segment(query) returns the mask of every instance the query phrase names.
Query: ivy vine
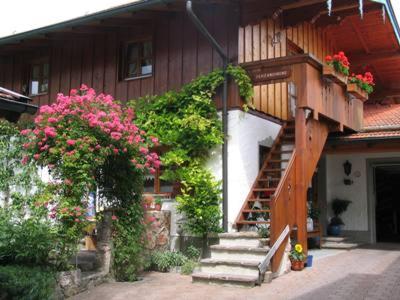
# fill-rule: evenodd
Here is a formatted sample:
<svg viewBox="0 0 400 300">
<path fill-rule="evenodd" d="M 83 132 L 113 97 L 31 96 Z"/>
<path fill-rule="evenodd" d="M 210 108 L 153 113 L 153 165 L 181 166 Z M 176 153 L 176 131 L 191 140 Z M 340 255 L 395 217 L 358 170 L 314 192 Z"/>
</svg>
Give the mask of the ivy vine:
<svg viewBox="0 0 400 300">
<path fill-rule="evenodd" d="M 218 69 L 206 75 L 201 76 L 185 86 L 179 91 L 171 91 L 159 96 L 148 96 L 135 101 L 131 101 L 127 104 L 136 110 L 136 123 L 149 134 L 158 137 L 161 145 L 167 150 L 161 156 L 162 164 L 165 168 L 162 179 L 181 183 L 181 194 L 177 196 L 177 209 L 186 216 L 185 230 L 193 234 L 204 236 L 211 232 L 216 232 L 220 231 L 221 212 L 220 208 L 221 200 L 221 191 L 220 184 L 205 166 L 210 150 L 223 143 L 222 122 L 218 115 L 216 106 L 214 105 L 213 98 L 224 81 L 224 72 Z M 244 102 L 244 109 L 246 110 L 253 95 L 253 87 L 250 79 L 243 68 L 229 65 L 226 72 L 237 84 L 239 88 L 239 93 Z"/>
</svg>

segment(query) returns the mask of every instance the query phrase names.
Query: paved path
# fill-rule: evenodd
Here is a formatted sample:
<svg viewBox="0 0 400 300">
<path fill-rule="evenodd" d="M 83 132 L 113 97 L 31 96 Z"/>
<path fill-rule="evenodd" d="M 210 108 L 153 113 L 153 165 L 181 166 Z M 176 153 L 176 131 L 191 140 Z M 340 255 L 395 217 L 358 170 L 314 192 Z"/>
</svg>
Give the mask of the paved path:
<svg viewBox="0 0 400 300">
<path fill-rule="evenodd" d="M 118 300 L 123 299 L 168 300 L 172 299 L 197 300 L 221 300 L 225 299 L 234 300 L 249 299 L 253 300 L 262 299 L 304 299 L 329 300 L 336 299 L 344 300 L 349 299 L 353 300 L 364 299 L 400 300 L 400 244 L 382 244 L 372 248 L 365 248 L 342 252 L 338 252 L 334 255 L 324 256 L 314 262 L 314 266 L 301 272 L 293 272 L 276 279 L 272 283 L 253 288 L 237 288 L 191 283 L 191 277 L 172 273 L 163 274 L 154 272 L 146 274 L 143 281 L 132 283 L 107 283 L 81 294 L 73 299 L 78 300 Z"/>
</svg>

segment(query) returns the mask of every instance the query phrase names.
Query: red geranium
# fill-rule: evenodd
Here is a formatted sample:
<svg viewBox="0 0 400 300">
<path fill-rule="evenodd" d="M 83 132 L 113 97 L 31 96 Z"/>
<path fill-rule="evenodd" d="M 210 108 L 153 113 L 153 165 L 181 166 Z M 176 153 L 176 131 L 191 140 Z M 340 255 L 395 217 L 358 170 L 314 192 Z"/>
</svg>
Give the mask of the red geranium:
<svg viewBox="0 0 400 300">
<path fill-rule="evenodd" d="M 332 55 L 334 56 L 328 55 L 325 58 L 327 65 L 331 66 L 338 72 L 343 74 L 347 76 L 349 75 L 349 68 L 350 64 L 348 59 L 344 52 L 340 51 L 339 53 Z"/>
</svg>

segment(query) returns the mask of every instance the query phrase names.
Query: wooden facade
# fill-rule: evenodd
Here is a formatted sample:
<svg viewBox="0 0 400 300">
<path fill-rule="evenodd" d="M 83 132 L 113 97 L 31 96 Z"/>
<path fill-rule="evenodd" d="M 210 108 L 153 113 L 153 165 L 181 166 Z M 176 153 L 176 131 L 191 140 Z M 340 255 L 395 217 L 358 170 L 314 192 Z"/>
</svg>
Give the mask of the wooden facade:
<svg viewBox="0 0 400 300">
<path fill-rule="evenodd" d="M 145 20 L 142 25 L 135 24 L 135 16 L 124 17 L 120 27 L 106 20 L 102 26 L 80 27 L 70 31 L 54 33 L 42 42 L 43 46 L 37 49 L 33 48 L 25 48 L 21 51 L 13 51 L 8 53 L 0 47 L 0 86 L 21 92 L 22 85 L 27 81 L 29 63 L 34 59 L 45 57 L 49 59 L 50 69 L 50 80 L 49 93 L 32 97 L 35 104 L 43 105 L 55 101 L 57 93 L 69 93 L 70 89 L 79 87 L 82 82 L 94 88 L 98 92 L 104 92 L 115 96 L 115 98 L 124 101 L 152 94 L 160 94 L 169 90 L 177 90 L 184 84 L 189 82 L 201 74 L 207 74 L 212 70 L 222 66 L 222 61 L 205 38 L 197 31 L 184 12 L 160 12 L 154 13 L 148 12 L 141 15 Z M 213 5 L 197 9 L 199 16 L 227 53 L 232 62 L 237 61 L 238 50 L 237 41 L 238 13 L 233 5 L 224 6 Z M 121 80 L 118 75 L 120 48 L 123 42 L 144 38 L 149 37 L 153 39 L 154 72 L 152 76 L 129 80 Z M 229 100 L 230 107 L 239 107 L 241 103 L 232 84 Z"/>
</svg>

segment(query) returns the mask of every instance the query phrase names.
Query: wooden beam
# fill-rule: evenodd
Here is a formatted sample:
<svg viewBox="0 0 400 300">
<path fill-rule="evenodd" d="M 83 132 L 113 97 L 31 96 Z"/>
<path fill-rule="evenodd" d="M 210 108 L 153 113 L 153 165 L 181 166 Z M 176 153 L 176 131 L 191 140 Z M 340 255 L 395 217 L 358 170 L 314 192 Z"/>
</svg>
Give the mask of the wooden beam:
<svg viewBox="0 0 400 300">
<path fill-rule="evenodd" d="M 347 55 L 350 59 L 351 62 L 353 66 L 356 66 L 366 64 L 371 64 L 371 62 L 381 62 L 387 60 L 398 58 L 400 59 L 400 51 L 385 51 L 381 52 L 376 52 L 367 54 L 363 53 L 347 53 Z"/>
<path fill-rule="evenodd" d="M 349 18 L 349 21 L 351 26 L 357 37 L 364 49 L 367 54 L 370 54 L 371 52 L 361 32 L 360 31 L 359 27 L 354 24 L 354 22 L 353 18 Z"/>
</svg>

